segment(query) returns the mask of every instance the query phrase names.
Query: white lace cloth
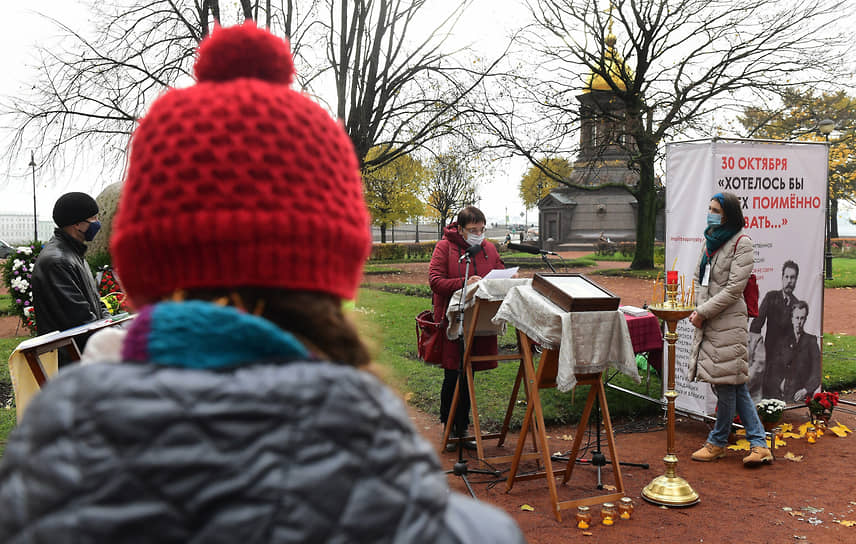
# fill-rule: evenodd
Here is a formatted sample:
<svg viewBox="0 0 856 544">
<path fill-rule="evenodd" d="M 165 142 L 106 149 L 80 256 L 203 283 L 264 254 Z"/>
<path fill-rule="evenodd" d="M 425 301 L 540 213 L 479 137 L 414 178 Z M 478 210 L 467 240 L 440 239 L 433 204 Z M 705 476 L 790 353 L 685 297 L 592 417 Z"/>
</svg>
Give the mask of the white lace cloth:
<svg viewBox="0 0 856 544">
<path fill-rule="evenodd" d="M 516 286 L 531 284 L 532 279 L 522 278 L 510 278 L 506 279 L 483 279 L 474 284 L 467 286 L 467 293 L 464 300 L 464 308 L 465 312 L 473 307 L 476 299 L 497 304 L 486 305 L 482 304 L 480 310 L 480 316 L 475 335 L 479 336 L 500 335 L 505 333 L 505 323 L 497 324 L 491 323 L 492 317 L 509 290 Z M 456 340 L 459 336 L 459 327 L 457 320 L 461 306 L 460 302 L 462 289 L 458 289 L 452 296 L 446 315 L 448 319 L 447 337 L 451 340 Z"/>
<path fill-rule="evenodd" d="M 559 351 L 557 386 L 561 392 L 571 391 L 576 384 L 575 374 L 596 373 L 612 366 L 639 383 L 640 381 L 628 328 L 624 316 L 618 311 L 576 312 L 566 312 L 533 289 L 530 284 L 515 286 L 508 290 L 502 303 L 492 321 L 496 325 L 509 323 L 545 348 Z"/>
</svg>

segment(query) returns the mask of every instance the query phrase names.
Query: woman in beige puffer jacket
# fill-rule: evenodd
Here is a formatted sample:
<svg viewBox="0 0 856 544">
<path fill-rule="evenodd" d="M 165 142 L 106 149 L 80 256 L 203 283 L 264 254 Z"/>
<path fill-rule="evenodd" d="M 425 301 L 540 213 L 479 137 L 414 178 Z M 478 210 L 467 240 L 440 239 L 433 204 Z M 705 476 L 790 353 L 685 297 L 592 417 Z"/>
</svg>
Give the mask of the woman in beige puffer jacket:
<svg viewBox="0 0 856 544">
<path fill-rule="evenodd" d="M 710 200 L 705 242 L 694 274 L 697 306 L 689 318 L 695 328 L 690 363 L 690 379 L 709 382 L 717 395 L 717 420 L 704 446 L 691 456 L 694 461 L 711 461 L 725 456 L 727 443 L 735 410 L 746 430 L 746 437 L 751 447 L 750 455 L 743 459 L 744 465 L 754 465 L 772 462 L 772 455 L 766 447 L 765 433 L 748 390 L 748 316 L 743 292 L 753 268 L 754 256 L 752 241 L 742 230 L 744 222 L 739 199 L 732 193 L 718 193 Z"/>
</svg>

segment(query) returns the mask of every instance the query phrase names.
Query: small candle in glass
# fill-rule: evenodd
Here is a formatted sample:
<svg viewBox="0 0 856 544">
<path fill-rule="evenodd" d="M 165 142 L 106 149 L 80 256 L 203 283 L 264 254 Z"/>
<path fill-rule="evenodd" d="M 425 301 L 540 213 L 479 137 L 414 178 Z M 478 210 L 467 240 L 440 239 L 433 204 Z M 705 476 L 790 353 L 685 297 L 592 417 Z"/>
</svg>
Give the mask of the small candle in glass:
<svg viewBox="0 0 856 544">
<path fill-rule="evenodd" d="M 591 524 L 591 514 L 589 506 L 579 506 L 577 510 L 576 517 L 576 521 L 578 529 L 586 529 L 590 528 Z"/>
<path fill-rule="evenodd" d="M 812 427 L 808 427 L 806 434 L 807 441 L 810 445 L 816 443 L 817 438 L 817 434 L 816 430 Z"/>
<path fill-rule="evenodd" d="M 631 518 L 634 508 L 634 504 L 631 497 L 622 497 L 619 502 L 618 506 L 619 518 L 625 520 Z"/>
<path fill-rule="evenodd" d="M 677 284 L 678 282 L 678 271 L 676 270 L 670 270 L 668 271 L 667 272 L 667 284 Z"/>
<path fill-rule="evenodd" d="M 783 440 L 783 432 L 781 427 L 777 426 L 772 429 L 771 433 L 772 449 L 775 450 L 777 449 L 777 442 Z"/>
<path fill-rule="evenodd" d="M 602 504 L 601 515 L 602 524 L 608 526 L 613 525 L 616 519 L 617 515 L 614 503 L 608 502 Z"/>
</svg>

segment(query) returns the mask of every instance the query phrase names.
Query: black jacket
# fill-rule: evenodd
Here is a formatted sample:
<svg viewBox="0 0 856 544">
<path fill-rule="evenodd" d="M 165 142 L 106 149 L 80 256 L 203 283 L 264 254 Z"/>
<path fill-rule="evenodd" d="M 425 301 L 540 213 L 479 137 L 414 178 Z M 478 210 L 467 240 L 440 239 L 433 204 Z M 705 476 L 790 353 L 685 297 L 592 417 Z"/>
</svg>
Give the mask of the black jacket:
<svg viewBox="0 0 856 544">
<path fill-rule="evenodd" d="M 32 277 L 33 304 L 35 311 L 37 331 L 39 335 L 58 330 L 64 330 L 110 316 L 108 310 L 100 299 L 95 281 L 84 257 L 87 245 L 76 240 L 60 229 L 56 229 L 53 236 L 40 252 L 35 264 Z"/>
</svg>

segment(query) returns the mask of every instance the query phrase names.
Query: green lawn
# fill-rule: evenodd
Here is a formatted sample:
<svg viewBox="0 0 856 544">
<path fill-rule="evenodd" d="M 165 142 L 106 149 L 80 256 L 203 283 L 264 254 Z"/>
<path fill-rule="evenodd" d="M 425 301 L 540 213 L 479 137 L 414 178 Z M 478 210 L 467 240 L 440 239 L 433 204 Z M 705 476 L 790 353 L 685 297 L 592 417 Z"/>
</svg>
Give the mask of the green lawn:
<svg viewBox="0 0 856 544">
<path fill-rule="evenodd" d="M 413 405 L 430 414 L 437 414 L 439 410 L 439 392 L 443 371 L 438 367 L 417 361 L 415 351 L 415 316 L 432 305 L 426 288 L 389 285 L 390 292 L 364 288 L 360 290 L 355 310 L 355 317 L 365 337 L 372 344 L 379 373 Z M 496 429 L 502 419 L 517 369 L 517 361 L 501 363 L 498 369 L 476 374 L 477 399 L 483 426 L 487 429 Z M 837 390 L 856 387 L 856 336 L 825 334 L 823 340 L 824 389 Z M 541 394 L 545 420 L 551 423 L 575 422 L 579 419 L 587 388 L 581 388 L 574 394 L 563 394 L 554 389 L 543 390 Z M 627 418 L 656 414 L 660 410 L 655 404 L 609 389 L 607 393 L 610 411 L 614 417 Z M 0 385 L 10 386 L 8 367 L 5 363 L 13 350 L 25 337 L 0 339 Z M 0 453 L 8 434 L 15 424 L 15 408 L 0 406 Z M 837 259 L 833 269 L 844 278 L 848 270 L 854 274 L 856 260 Z M 644 394 L 646 385 L 632 383 L 627 377 L 619 376 L 614 383 Z M 501 340 L 501 346 L 514 348 L 514 334 L 511 328 Z M 515 411 L 512 425 L 519 426 L 525 407 L 521 401 Z M 651 396 L 656 397 L 661 385 L 654 376 L 650 385 Z"/>
<path fill-rule="evenodd" d="M 14 348 L 27 337 L 14 337 L 12 338 L 0 338 L 0 389 L 7 390 L 11 400 L 9 406 L 0 405 L 0 457 L 5 448 L 6 438 L 16 424 L 16 413 L 11 388 L 11 380 L 7 362 Z"/>
<path fill-rule="evenodd" d="M 0 316 L 14 315 L 14 306 L 12 300 L 12 296 L 8 294 L 0 294 Z"/>
<path fill-rule="evenodd" d="M 833 279 L 824 281 L 825 287 L 849 287 L 856 286 L 856 259 L 844 258 L 833 258 L 832 265 Z"/>
<path fill-rule="evenodd" d="M 428 413 L 439 414 L 439 392 L 443 374 L 439 367 L 416 360 L 415 345 L 416 340 L 414 317 L 419 311 L 430 308 L 430 299 L 407 296 L 362 288 L 357 299 L 356 316 L 364 325 L 367 336 L 375 339 L 378 349 L 376 359 L 384 370 L 384 377 L 404 395 L 411 404 Z M 482 424 L 487 428 L 498 428 L 503 418 L 518 366 L 516 361 L 503 363 L 495 370 L 476 373 L 477 400 Z M 554 389 L 541 391 L 545 421 L 556 423 L 574 422 L 579 419 L 585 399 L 586 387 L 573 394 L 563 394 Z M 607 394 L 611 414 L 616 417 L 629 417 L 655 414 L 660 410 L 655 404 L 608 389 Z M 613 383 L 645 393 L 645 384 L 636 384 L 621 375 Z M 521 401 L 512 419 L 513 426 L 519 426 L 526 406 Z M 511 328 L 501 340 L 501 345 L 509 347 L 514 346 L 514 334 Z M 659 381 L 653 376 L 650 387 L 653 392 L 660 391 Z"/>
</svg>

